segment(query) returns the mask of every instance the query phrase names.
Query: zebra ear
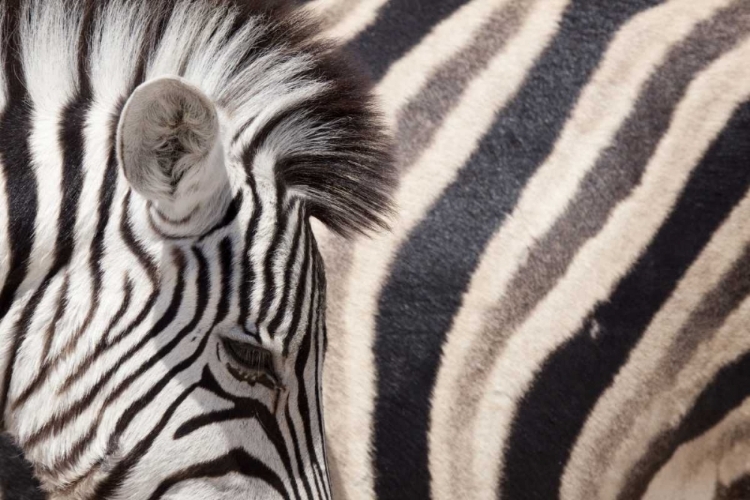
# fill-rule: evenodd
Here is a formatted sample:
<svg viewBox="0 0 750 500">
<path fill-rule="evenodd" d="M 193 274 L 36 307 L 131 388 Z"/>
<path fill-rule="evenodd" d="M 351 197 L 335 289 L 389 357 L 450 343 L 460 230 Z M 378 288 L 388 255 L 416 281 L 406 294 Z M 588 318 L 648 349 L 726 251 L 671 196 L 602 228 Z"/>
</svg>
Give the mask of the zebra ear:
<svg viewBox="0 0 750 500">
<path fill-rule="evenodd" d="M 178 226 L 166 231 L 181 236 L 198 233 L 223 215 L 223 210 L 229 197 L 229 189 L 220 137 L 219 119 L 214 105 L 204 93 L 179 78 L 166 77 L 149 81 L 136 88 L 124 106 L 118 126 L 117 137 L 117 151 L 125 176 L 134 190 L 152 203 L 158 216 L 153 218 L 162 225 Z"/>
</svg>

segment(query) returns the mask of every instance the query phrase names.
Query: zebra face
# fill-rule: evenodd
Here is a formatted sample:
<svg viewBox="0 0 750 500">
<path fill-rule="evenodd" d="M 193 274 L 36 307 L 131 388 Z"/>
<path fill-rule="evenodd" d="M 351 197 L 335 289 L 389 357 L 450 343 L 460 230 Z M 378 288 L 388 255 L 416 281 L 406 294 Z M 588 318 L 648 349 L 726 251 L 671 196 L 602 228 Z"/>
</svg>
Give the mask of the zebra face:
<svg viewBox="0 0 750 500">
<path fill-rule="evenodd" d="M 12 33 L 12 43 L 3 53 L 6 82 L 0 152 L 7 191 L 8 245 L 0 245 L 3 283 L 0 299 L 0 367 L 5 367 L 2 394 L 5 427 L 15 437 L 44 487 L 56 499 L 235 499 L 330 499 L 320 387 L 325 347 L 325 275 L 309 222 L 312 215 L 342 234 L 381 225 L 390 173 L 387 148 L 361 85 L 347 78 L 348 68 L 315 41 L 305 22 L 285 11 L 246 12 L 211 2 L 174 0 L 173 10 L 155 9 L 150 1 L 74 2 L 22 2 L 21 12 L 5 11 L 4 33 Z"/>
</svg>

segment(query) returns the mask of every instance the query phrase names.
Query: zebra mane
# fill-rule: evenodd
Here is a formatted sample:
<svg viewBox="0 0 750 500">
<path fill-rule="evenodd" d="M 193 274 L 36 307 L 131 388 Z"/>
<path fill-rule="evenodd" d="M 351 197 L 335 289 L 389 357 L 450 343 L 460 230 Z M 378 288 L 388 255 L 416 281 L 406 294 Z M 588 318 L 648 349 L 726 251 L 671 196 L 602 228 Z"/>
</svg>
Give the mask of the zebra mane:
<svg viewBox="0 0 750 500">
<path fill-rule="evenodd" d="M 330 51 L 320 54 L 322 74 L 332 83 L 329 90 L 307 106 L 310 114 L 318 121 L 322 134 L 328 135 L 322 143 L 326 146 L 320 153 L 291 156 L 278 164 L 278 173 L 286 185 L 303 194 L 309 202 L 310 213 L 336 232 L 344 235 L 378 229 L 387 229 L 387 218 L 391 213 L 391 194 L 396 177 L 389 139 L 380 121 L 371 96 L 366 90 L 367 86 L 357 76 L 343 54 Z M 328 124 L 335 124 L 337 128 L 326 130 Z"/>
<path fill-rule="evenodd" d="M 68 0 L 56 2 L 22 0 L 5 4 L 9 11 L 21 8 L 21 45 L 29 51 L 22 55 L 24 71 L 34 73 L 29 78 L 44 78 L 47 72 L 78 67 L 78 93 L 89 92 L 95 105 L 102 99 L 112 101 L 114 92 L 121 102 L 138 84 L 161 76 L 178 75 L 204 92 L 220 109 L 229 130 L 236 131 L 231 147 L 252 151 L 255 158 L 272 157 L 276 184 L 287 194 L 304 200 L 308 214 L 316 217 L 338 233 L 347 234 L 385 227 L 394 175 L 388 139 L 375 108 L 367 85 L 354 75 L 353 67 L 332 44 L 320 39 L 316 20 L 283 0 L 169 0 L 158 2 L 147 0 Z"/>
<path fill-rule="evenodd" d="M 309 78 L 323 85 L 316 95 L 292 105 L 271 120 L 280 136 L 287 136 L 290 128 L 299 127 L 304 130 L 298 137 L 302 139 L 288 154 L 276 161 L 276 174 L 283 186 L 306 200 L 308 213 L 325 223 L 329 228 L 343 235 L 387 228 L 387 217 L 392 214 L 391 195 L 396 177 L 390 141 L 369 89 L 370 85 L 356 69 L 357 63 L 329 42 L 317 38 L 318 24 L 302 11 L 290 11 L 284 2 L 277 2 L 269 17 L 273 39 L 287 41 L 289 53 L 304 54 L 311 62 L 310 68 L 299 74 L 300 83 Z"/>
</svg>

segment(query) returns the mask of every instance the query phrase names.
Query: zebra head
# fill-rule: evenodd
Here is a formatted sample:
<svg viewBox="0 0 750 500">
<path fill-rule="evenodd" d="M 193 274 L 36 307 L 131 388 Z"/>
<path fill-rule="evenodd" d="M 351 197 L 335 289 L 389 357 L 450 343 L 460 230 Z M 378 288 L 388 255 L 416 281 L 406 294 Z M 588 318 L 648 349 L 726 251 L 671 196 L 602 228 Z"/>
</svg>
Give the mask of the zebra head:
<svg viewBox="0 0 750 500">
<path fill-rule="evenodd" d="M 314 216 L 344 235 L 382 226 L 392 176 L 387 145 L 367 92 L 331 48 L 313 39 L 316 31 L 300 13 L 255 2 L 172 0 L 167 8 L 145 0 L 29 0 L 3 5 L 3 86 L 0 144 L 1 182 L 5 195 L 0 238 L 0 398 L 5 412 L 2 426 L 14 436 L 44 487 L 56 499 L 277 499 L 331 498 L 324 443 L 320 382 L 325 348 L 325 275 L 309 220 Z"/>
</svg>

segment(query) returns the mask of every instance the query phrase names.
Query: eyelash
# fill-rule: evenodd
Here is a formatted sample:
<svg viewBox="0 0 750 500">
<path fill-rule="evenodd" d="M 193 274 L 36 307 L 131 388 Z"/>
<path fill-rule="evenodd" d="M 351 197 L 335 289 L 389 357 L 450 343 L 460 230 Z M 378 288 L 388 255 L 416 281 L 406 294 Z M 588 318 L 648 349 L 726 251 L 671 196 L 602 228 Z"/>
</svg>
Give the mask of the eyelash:
<svg viewBox="0 0 750 500">
<path fill-rule="evenodd" d="M 268 351 L 262 348 L 246 343 L 224 338 L 222 342 L 225 350 L 241 370 L 234 371 L 230 365 L 230 370 L 236 378 L 243 380 L 253 385 L 259 383 L 271 389 L 276 389 L 280 387 L 278 379 L 275 373 L 272 354 Z"/>
</svg>

